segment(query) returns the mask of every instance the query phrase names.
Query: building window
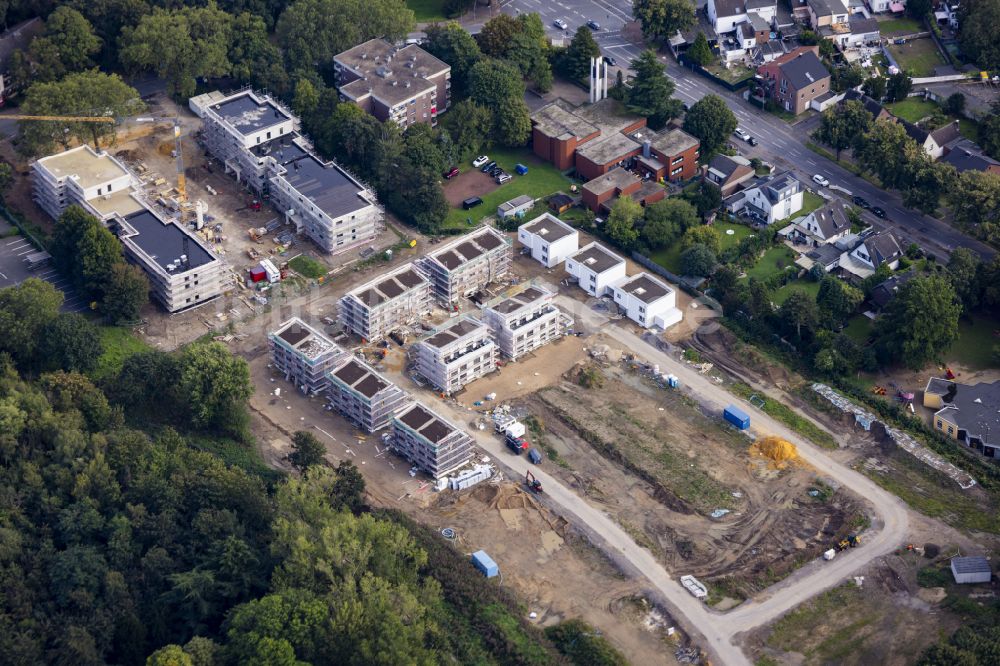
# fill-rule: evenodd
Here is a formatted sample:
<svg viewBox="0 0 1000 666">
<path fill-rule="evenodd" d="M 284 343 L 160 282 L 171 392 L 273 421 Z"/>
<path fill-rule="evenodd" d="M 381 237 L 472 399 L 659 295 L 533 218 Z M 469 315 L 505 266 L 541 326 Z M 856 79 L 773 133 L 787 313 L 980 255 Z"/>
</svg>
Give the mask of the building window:
<svg viewBox="0 0 1000 666">
<path fill-rule="evenodd" d="M 947 429 L 947 431 L 949 435 L 953 435 L 954 433 L 954 429 L 953 427 L 949 425 Z"/>
<path fill-rule="evenodd" d="M 943 429 L 943 424 L 942 420 L 938 419 L 936 422 L 936 425 L 938 429 Z"/>
</svg>

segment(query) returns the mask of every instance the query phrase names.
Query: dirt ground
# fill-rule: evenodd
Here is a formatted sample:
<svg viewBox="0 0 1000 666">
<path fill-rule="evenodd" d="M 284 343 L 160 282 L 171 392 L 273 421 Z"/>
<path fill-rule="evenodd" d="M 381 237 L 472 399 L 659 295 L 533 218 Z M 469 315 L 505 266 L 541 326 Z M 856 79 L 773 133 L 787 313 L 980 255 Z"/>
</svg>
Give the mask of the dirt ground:
<svg viewBox="0 0 1000 666">
<path fill-rule="evenodd" d="M 323 409 L 320 398 L 306 398 L 292 389 L 269 365 L 266 351 L 258 348 L 251 361 L 251 374 L 257 390 L 251 400 L 255 432 L 267 464 L 289 471 L 286 455 L 290 452 L 290 437 L 296 429 L 313 430 L 326 445 L 331 462 L 350 458 L 364 474 L 371 503 L 401 509 L 421 522 L 439 529 L 450 527 L 456 531 L 456 547 L 470 553 L 483 547 L 501 565 L 502 585 L 511 585 L 540 625 L 545 626 L 578 616 L 597 628 L 635 664 L 675 664 L 673 638 L 666 635 L 673 622 L 643 599 L 643 585 L 620 574 L 598 549 L 557 516 L 544 509 L 515 482 L 486 483 L 461 493 L 435 493 L 426 479 L 409 477 L 407 463 L 384 450 L 377 438 L 356 430 L 340 417 Z M 273 394 L 274 388 L 282 388 L 280 397 Z"/>
<path fill-rule="evenodd" d="M 489 176 L 480 172 L 480 170 L 469 165 L 461 165 L 462 172 L 450 180 L 443 183 L 444 195 L 450 206 L 455 207 L 468 198 L 475 196 L 483 196 L 491 192 L 499 187 L 495 180 Z"/>
</svg>

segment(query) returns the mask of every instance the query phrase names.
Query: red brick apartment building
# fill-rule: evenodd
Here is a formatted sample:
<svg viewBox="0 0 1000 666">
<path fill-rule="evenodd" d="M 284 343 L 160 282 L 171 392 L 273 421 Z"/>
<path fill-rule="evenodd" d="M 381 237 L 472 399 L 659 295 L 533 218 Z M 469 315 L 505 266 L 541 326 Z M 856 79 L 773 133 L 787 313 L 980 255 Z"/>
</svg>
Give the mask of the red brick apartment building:
<svg viewBox="0 0 1000 666">
<path fill-rule="evenodd" d="M 644 181 L 638 176 L 624 168 L 615 168 L 604 174 L 600 175 L 583 185 L 581 190 L 583 203 L 594 212 L 598 214 L 609 212 L 618 198 L 623 197 L 630 197 L 644 206 L 665 199 L 667 190 L 656 181 Z"/>
<path fill-rule="evenodd" d="M 804 46 L 796 49 L 758 68 L 756 80 L 764 97 L 772 100 L 784 110 L 798 115 L 809 108 L 811 101 L 828 92 L 830 88 L 831 76 L 818 57 L 818 46 Z"/>
<path fill-rule="evenodd" d="M 403 128 L 415 123 L 437 124 L 437 116 L 448 109 L 451 96 L 450 66 L 413 44 L 400 48 L 382 39 L 373 39 L 334 56 L 334 63 L 338 90 L 343 99 L 351 101 L 381 121 L 392 120 Z"/>
</svg>

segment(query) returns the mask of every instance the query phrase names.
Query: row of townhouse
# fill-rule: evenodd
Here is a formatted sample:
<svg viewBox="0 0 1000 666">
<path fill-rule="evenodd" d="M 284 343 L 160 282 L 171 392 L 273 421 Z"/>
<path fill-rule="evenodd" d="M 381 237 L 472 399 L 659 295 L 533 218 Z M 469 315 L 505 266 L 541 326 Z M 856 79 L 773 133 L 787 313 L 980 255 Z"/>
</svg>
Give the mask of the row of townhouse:
<svg viewBox="0 0 1000 666">
<path fill-rule="evenodd" d="M 297 232 L 309 236 L 323 252 L 337 254 L 369 244 L 383 229 L 384 212 L 378 204 L 374 192 L 337 164 L 323 161 L 316 155 L 307 139 L 299 133 L 299 120 L 273 98 L 249 90 L 243 90 L 227 95 L 214 91 L 189 99 L 190 109 L 204 121 L 201 140 L 207 151 L 224 165 L 225 170 L 263 199 L 271 202 L 287 223 L 294 225 Z"/>
<path fill-rule="evenodd" d="M 310 395 L 327 394 L 331 407 L 360 429 L 371 434 L 389 428 L 385 439 L 393 449 L 417 467 L 437 480 L 447 476 L 468 463 L 473 456 L 472 439 L 467 432 L 435 414 L 350 352 L 344 349 L 299 318 L 291 318 L 268 335 L 273 367 L 303 392 Z"/>
<path fill-rule="evenodd" d="M 566 272 L 576 280 L 579 286 L 592 296 L 598 297 L 611 296 L 620 309 L 632 320 L 646 328 L 657 327 L 665 329 L 679 322 L 683 315 L 676 305 L 675 291 L 656 278 L 644 272 L 628 278 L 625 260 L 599 243 L 593 242 L 579 249 L 579 233 L 551 214 L 546 213 L 518 228 L 518 239 L 533 257 L 549 269 L 564 262 Z"/>
<path fill-rule="evenodd" d="M 138 178 L 115 157 L 84 145 L 34 161 L 32 165 L 33 200 L 55 220 L 70 206 L 76 205 L 93 215 L 118 237 L 128 260 L 142 269 L 148 278 L 152 297 L 171 313 L 209 302 L 231 287 L 231 272 L 228 265 L 183 224 L 164 216 L 144 199 Z"/>
</svg>

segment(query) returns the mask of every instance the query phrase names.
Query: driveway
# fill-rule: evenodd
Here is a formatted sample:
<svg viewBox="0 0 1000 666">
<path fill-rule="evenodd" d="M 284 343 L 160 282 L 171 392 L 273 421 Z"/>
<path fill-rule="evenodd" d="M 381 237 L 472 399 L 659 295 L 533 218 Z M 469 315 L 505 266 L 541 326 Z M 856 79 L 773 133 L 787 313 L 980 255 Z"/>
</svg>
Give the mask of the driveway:
<svg viewBox="0 0 1000 666">
<path fill-rule="evenodd" d="M 521 479 L 529 468 L 546 488 L 543 500 L 552 504 L 560 514 L 587 529 L 606 553 L 626 569 L 649 580 L 652 595 L 721 663 L 730 666 L 749 666 L 750 662 L 734 642 L 742 633 L 769 623 L 813 596 L 844 581 L 871 561 L 896 549 L 903 541 L 909 529 L 908 509 L 897 497 L 883 490 L 866 477 L 829 458 L 824 452 L 688 366 L 650 345 L 624 325 L 613 322 L 574 299 L 561 295 L 556 299 L 561 307 L 593 331 L 599 329 L 648 362 L 658 364 L 663 372 L 677 374 L 683 390 L 708 410 L 720 414 L 727 404 L 736 404 L 752 415 L 753 432 L 758 435 L 774 434 L 796 444 L 802 459 L 817 470 L 870 502 L 877 514 L 861 548 L 839 554 L 832 562 L 816 561 L 807 565 L 784 581 L 762 592 L 757 598 L 724 613 L 711 609 L 688 593 L 678 582 L 679 576 L 668 573 L 649 551 L 639 546 L 608 516 L 524 458 L 510 455 L 497 437 L 474 429 L 470 431 L 480 447 L 505 464 Z M 467 423 L 470 413 L 447 401 L 434 405 L 457 423 Z"/>
</svg>

